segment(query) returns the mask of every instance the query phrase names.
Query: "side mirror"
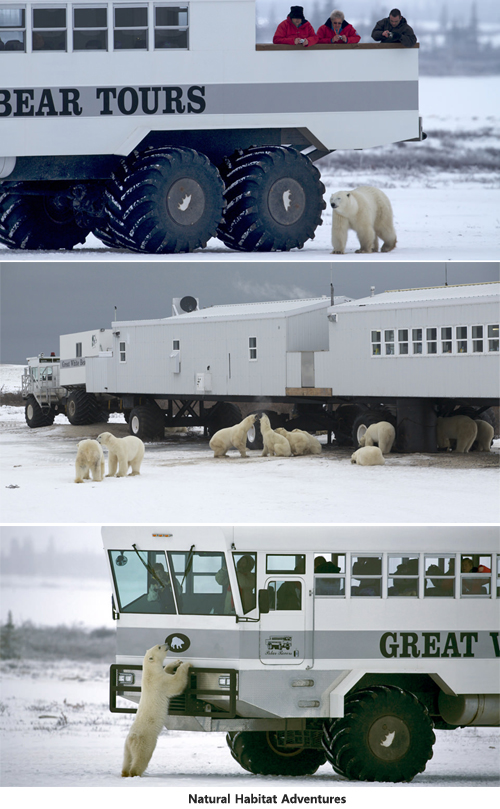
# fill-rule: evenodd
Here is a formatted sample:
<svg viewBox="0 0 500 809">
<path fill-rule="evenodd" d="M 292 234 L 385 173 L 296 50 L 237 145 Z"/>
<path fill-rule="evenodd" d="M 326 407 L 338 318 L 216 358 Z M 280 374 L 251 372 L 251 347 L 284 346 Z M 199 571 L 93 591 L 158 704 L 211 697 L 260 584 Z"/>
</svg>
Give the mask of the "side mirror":
<svg viewBox="0 0 500 809">
<path fill-rule="evenodd" d="M 269 593 L 268 589 L 260 589 L 258 592 L 258 605 L 260 614 L 267 614 L 270 610 L 270 606 Z"/>
</svg>

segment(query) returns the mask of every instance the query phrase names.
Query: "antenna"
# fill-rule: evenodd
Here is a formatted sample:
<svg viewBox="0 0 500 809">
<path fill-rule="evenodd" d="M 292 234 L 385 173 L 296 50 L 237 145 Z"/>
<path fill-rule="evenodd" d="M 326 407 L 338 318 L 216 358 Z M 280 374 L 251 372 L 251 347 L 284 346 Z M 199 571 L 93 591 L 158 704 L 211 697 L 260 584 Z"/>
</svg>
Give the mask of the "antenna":
<svg viewBox="0 0 500 809">
<path fill-rule="evenodd" d="M 371 297 L 373 297 L 375 293 L 375 286 L 371 286 L 370 289 L 371 293 Z"/>
<path fill-rule="evenodd" d="M 114 320 L 116 323 L 117 317 L 117 306 L 114 306 Z"/>
<path fill-rule="evenodd" d="M 448 286 L 447 271 L 447 262 L 445 262 L 445 286 Z"/>
</svg>

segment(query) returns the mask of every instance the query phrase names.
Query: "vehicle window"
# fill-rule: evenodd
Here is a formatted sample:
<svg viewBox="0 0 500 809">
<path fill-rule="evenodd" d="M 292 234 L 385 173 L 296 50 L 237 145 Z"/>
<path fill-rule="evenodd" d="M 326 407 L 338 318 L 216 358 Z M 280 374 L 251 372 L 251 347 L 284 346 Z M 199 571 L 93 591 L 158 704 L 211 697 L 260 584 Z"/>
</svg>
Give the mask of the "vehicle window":
<svg viewBox="0 0 500 809">
<path fill-rule="evenodd" d="M 461 591 L 461 597 L 476 596 L 490 597 L 491 593 L 491 577 L 492 559 L 490 555 L 482 555 L 475 553 L 461 555 Z"/>
<path fill-rule="evenodd" d="M 314 574 L 315 596 L 345 596 L 345 583 L 346 561 L 345 554 L 332 554 L 326 552 L 322 554 L 315 554 L 314 563 Z"/>
<path fill-rule="evenodd" d="M 114 6 L 114 50 L 148 50 L 148 7 L 138 5 L 134 7 L 128 6 Z"/>
<path fill-rule="evenodd" d="M 256 608 L 256 554 L 252 553 L 242 553 L 244 554 L 234 553 L 233 557 L 241 600 L 244 614 Z"/>
<path fill-rule="evenodd" d="M 276 573 L 288 574 L 292 573 L 303 574 L 305 573 L 305 555 L 303 554 L 298 555 L 294 554 L 284 554 L 280 555 L 266 555 L 266 572 L 271 574 Z"/>
<path fill-rule="evenodd" d="M 176 591 L 180 592 L 179 605 L 179 613 L 184 614 L 224 615 L 226 607 L 227 585 L 224 584 L 220 572 L 225 566 L 225 558 L 222 552 L 206 552 L 184 551 L 182 552 L 168 552 L 168 556 L 175 580 Z"/>
<path fill-rule="evenodd" d="M 451 555 L 436 556 L 426 555 L 424 564 L 425 574 L 425 578 L 424 597 L 454 597 L 455 593 L 455 557 Z"/>
<path fill-rule="evenodd" d="M 67 46 L 66 17 L 66 8 L 62 6 L 56 7 L 32 8 L 33 19 L 32 36 L 32 47 L 33 51 L 66 51 Z"/>
<path fill-rule="evenodd" d="M 0 51 L 25 51 L 25 32 L 26 26 L 25 7 L 15 6 L 0 7 Z"/>
<path fill-rule="evenodd" d="M 302 605 L 302 585 L 301 581 L 289 580 L 276 580 L 268 583 L 269 598 L 271 610 L 285 611 L 294 610 L 300 610 Z"/>
<path fill-rule="evenodd" d="M 389 554 L 388 559 L 388 597 L 418 597 L 419 591 L 419 559 L 418 555 L 395 555 Z"/>
<path fill-rule="evenodd" d="M 103 5 L 93 5 L 91 6 L 77 6 L 73 8 L 73 50 L 77 51 L 84 50 L 108 50 L 107 25 L 107 7 Z"/>
<path fill-rule="evenodd" d="M 113 550 L 109 552 L 120 612 L 131 613 L 162 613 L 171 614 L 175 613 L 175 604 L 171 581 L 164 552 L 154 551 L 123 551 Z"/>
<path fill-rule="evenodd" d="M 382 560 L 381 556 L 359 556 L 353 555 L 351 558 L 351 596 L 356 597 L 370 596 L 375 597 L 381 597 Z"/>
<path fill-rule="evenodd" d="M 188 49 L 188 8 L 186 5 L 182 6 L 171 6 L 157 5 L 155 8 L 155 26 L 154 35 L 155 49 L 162 49 L 166 48 L 175 49 Z"/>
</svg>

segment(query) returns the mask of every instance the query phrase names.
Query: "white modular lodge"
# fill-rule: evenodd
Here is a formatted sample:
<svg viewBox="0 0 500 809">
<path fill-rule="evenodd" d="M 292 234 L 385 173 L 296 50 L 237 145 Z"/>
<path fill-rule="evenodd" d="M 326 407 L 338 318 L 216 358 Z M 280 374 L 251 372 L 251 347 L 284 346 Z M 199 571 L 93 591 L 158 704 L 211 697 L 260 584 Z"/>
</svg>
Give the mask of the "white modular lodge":
<svg viewBox="0 0 500 809">
<path fill-rule="evenodd" d="M 472 401 L 497 400 L 499 390 L 499 284 L 493 283 L 386 292 L 355 301 L 337 297 L 332 304 L 328 298 L 211 307 L 159 320 L 113 322 L 113 351 L 88 357 L 80 379 L 89 393 L 138 393 L 158 396 L 242 399 L 305 397 L 324 400 L 357 397 L 387 401 L 398 398 L 458 399 Z M 74 335 L 61 336 L 61 361 L 69 360 L 74 352 Z M 67 384 L 62 364 L 61 384 Z"/>
</svg>

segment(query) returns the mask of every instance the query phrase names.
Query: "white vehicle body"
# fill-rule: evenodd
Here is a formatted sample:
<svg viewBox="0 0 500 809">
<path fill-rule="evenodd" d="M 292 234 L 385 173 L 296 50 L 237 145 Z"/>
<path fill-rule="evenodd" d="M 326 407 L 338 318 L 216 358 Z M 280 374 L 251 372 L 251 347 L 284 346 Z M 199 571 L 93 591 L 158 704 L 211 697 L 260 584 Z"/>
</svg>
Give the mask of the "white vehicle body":
<svg viewBox="0 0 500 809">
<path fill-rule="evenodd" d="M 409 692 L 425 704 L 437 727 L 450 728 L 466 724 L 495 725 L 500 723 L 499 664 L 500 543 L 496 528 L 404 528 L 362 529 L 354 527 L 171 527 L 102 528 L 103 541 L 111 572 L 117 628 L 117 654 L 111 677 L 113 693 L 137 703 L 140 666 L 145 649 L 164 642 L 174 656 L 193 663 L 193 686 L 185 701 L 173 704 L 165 727 L 190 730 L 279 730 L 288 727 L 303 730 L 342 716 L 352 695 L 373 686 L 396 687 Z M 170 582 L 168 604 L 152 597 L 159 563 Z M 334 565 L 335 571 L 319 572 L 318 557 Z M 128 691 L 126 675 L 132 673 L 137 692 Z"/>
<path fill-rule="evenodd" d="M 256 43 L 255 0 L 189 0 L 177 3 L 155 0 L 90 3 L 62 0 L 0 0 L 0 56 L 4 78 L 0 93 L 0 240 L 12 249 L 71 248 L 93 231 L 107 246 L 149 253 L 187 252 L 204 245 L 216 233 L 228 246 L 245 251 L 291 250 L 311 238 L 321 221 L 324 187 L 312 162 L 336 149 L 362 149 L 400 141 L 424 139 L 418 112 L 418 45 L 407 49 L 398 44 L 316 45 L 310 48 Z M 255 198 L 240 204 L 241 192 L 256 179 Z"/>
</svg>

